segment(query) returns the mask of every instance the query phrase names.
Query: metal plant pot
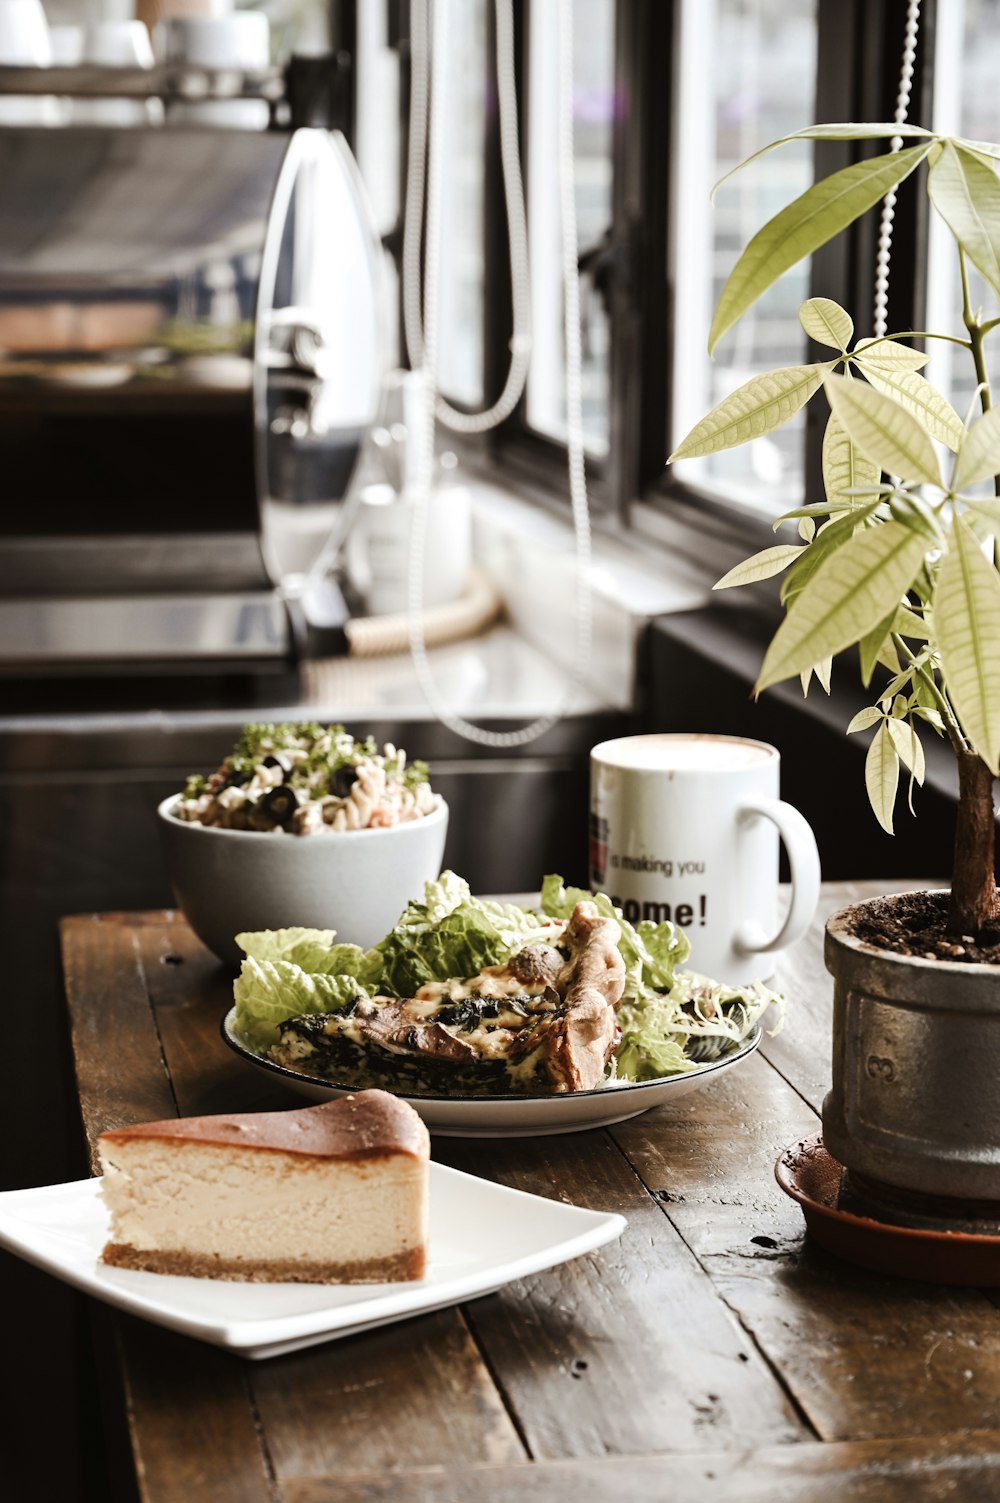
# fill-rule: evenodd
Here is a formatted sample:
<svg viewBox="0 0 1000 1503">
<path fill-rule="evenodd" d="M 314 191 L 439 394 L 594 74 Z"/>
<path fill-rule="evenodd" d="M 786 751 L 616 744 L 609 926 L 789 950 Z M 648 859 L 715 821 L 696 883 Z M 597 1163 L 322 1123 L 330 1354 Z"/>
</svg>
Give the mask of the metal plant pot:
<svg viewBox="0 0 1000 1503">
<path fill-rule="evenodd" d="M 897 955 L 855 938 L 854 923 L 869 905 L 863 904 L 838 911 L 826 925 L 825 961 L 834 978 L 833 1085 L 822 1106 L 825 1147 L 854 1175 L 907 1192 L 953 1200 L 1000 1201 L 1000 967 Z"/>
</svg>

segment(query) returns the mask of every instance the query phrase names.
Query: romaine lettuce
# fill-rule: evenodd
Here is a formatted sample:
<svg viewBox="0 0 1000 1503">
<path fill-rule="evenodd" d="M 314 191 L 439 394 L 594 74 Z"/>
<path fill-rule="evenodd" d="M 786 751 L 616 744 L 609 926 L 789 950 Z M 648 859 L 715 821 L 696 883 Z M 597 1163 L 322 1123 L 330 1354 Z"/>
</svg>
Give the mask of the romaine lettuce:
<svg viewBox="0 0 1000 1503">
<path fill-rule="evenodd" d="M 248 958 L 234 987 L 237 1031 L 250 1046 L 263 1052 L 278 1039 L 278 1024 L 297 1014 L 334 1010 L 363 992 L 369 995 L 412 996 L 424 983 L 474 975 L 485 966 L 499 964 L 544 933 L 545 923 L 538 915 L 516 905 L 473 899 L 467 882 L 451 872 L 425 885 L 424 902 L 410 902 L 393 931 L 368 952 L 355 945 L 334 943 L 335 931 L 298 928 L 243 933 L 235 937 Z"/>
<path fill-rule="evenodd" d="M 287 928 L 273 931 L 246 932 L 236 935 L 235 941 L 248 956 L 258 961 L 283 961 L 297 966 L 310 974 L 347 975 L 361 975 L 371 952 L 366 952 L 356 945 L 333 943 L 336 931 L 302 928 Z"/>
<path fill-rule="evenodd" d="M 567 922 L 577 902 L 592 901 L 603 915 L 617 921 L 627 977 L 618 1015 L 622 1038 L 613 1061 L 612 1079 L 645 1080 L 690 1069 L 736 1046 L 748 1036 L 769 1004 L 781 1001 L 763 986 L 732 988 L 680 969 L 690 950 L 686 935 L 669 923 L 628 923 L 606 894 L 566 887 L 558 874 L 544 877 L 539 911 L 473 897 L 467 882 L 448 870 L 426 885 L 423 901 L 411 901 L 390 934 L 367 952 L 355 945 L 335 944 L 332 930 L 290 929 L 241 934 L 236 938 L 248 957 L 234 986 L 237 1031 L 250 1046 L 263 1054 L 278 1039 L 278 1026 L 290 1016 L 336 1010 L 362 994 L 409 997 L 426 983 L 473 976 L 486 966 L 499 965 L 528 944 L 553 939 L 553 921 Z"/>
<path fill-rule="evenodd" d="M 263 1054 L 279 1037 L 278 1025 L 290 1017 L 308 1013 L 330 1012 L 346 1005 L 366 991 L 358 979 L 347 975 L 312 974 L 287 961 L 260 961 L 250 957 L 243 962 L 240 975 L 234 983 L 237 1033 L 254 1049 Z"/>
<path fill-rule="evenodd" d="M 675 966 L 684 962 L 690 953 L 690 945 L 686 936 L 671 923 L 654 924 L 651 920 L 642 920 L 637 927 L 625 920 L 622 913 L 605 893 L 594 894 L 581 888 L 566 888 L 559 875 L 548 875 L 543 880 L 541 892 L 541 907 L 545 913 L 558 918 L 569 919 L 576 904 L 585 900 L 592 901 L 603 915 L 615 919 L 621 930 L 619 946 L 628 972 L 634 973 L 636 981 L 653 988 L 664 989 L 670 986 Z"/>
<path fill-rule="evenodd" d="M 614 1079 L 640 1081 L 698 1068 L 739 1047 L 773 1003 L 778 1009 L 778 1031 L 784 1006 L 783 999 L 758 982 L 743 988 L 728 986 L 687 970 L 678 969 L 668 990 L 627 984 L 617 1017 L 623 1034 L 614 1057 Z"/>
<path fill-rule="evenodd" d="M 425 983 L 475 975 L 484 967 L 503 963 L 512 953 L 539 938 L 545 929 L 537 914 L 517 906 L 473 898 L 467 882 L 448 871 L 435 882 L 426 883 L 424 902 L 410 902 L 395 929 L 374 948 L 382 962 L 376 985 L 382 993 L 404 997 L 411 996 Z"/>
</svg>

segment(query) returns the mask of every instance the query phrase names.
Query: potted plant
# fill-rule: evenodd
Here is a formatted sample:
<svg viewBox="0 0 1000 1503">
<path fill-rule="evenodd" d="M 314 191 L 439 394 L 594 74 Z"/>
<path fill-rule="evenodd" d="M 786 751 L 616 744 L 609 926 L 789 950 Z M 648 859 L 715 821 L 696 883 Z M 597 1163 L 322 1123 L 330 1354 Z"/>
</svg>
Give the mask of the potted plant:
<svg viewBox="0 0 1000 1503">
<path fill-rule="evenodd" d="M 948 1197 L 967 1213 L 970 1201 L 1000 1201 L 1000 906 L 995 876 L 994 781 L 1000 769 L 1000 409 L 993 406 L 985 343 L 1000 319 L 973 306 L 970 266 L 1000 299 L 1000 146 L 935 135 L 914 125 L 814 126 L 796 138 L 852 140 L 899 136 L 905 142 L 820 180 L 763 227 L 747 246 L 723 289 L 711 330 L 709 350 L 784 271 L 838 234 L 921 168 L 931 203 L 955 238 L 965 336 L 906 332 L 856 340 L 851 317 L 833 301 L 813 297 L 799 311 L 804 330 L 830 358 L 760 375 L 724 399 L 680 444 L 670 460 L 706 455 L 775 430 L 820 391 L 831 408 L 823 443 L 824 498 L 784 514 L 799 536 L 758 553 L 718 581 L 718 590 L 781 574 L 785 615 L 766 652 L 755 692 L 800 674 L 806 688 L 813 673 L 828 688 L 833 656 L 855 647 L 872 701 L 846 727 L 847 733 L 872 732 L 864 775 L 875 816 L 890 834 L 902 765 L 912 787 L 924 777 L 924 737 L 946 737 L 957 759 L 959 794 L 950 895 L 909 894 L 843 910 L 827 926 L 826 959 L 835 980 L 833 1087 L 822 1112 L 826 1146 L 875 1197 Z M 920 372 L 929 357 L 918 345 L 937 338 L 961 344 L 976 379 L 976 401 L 964 418 Z"/>
</svg>

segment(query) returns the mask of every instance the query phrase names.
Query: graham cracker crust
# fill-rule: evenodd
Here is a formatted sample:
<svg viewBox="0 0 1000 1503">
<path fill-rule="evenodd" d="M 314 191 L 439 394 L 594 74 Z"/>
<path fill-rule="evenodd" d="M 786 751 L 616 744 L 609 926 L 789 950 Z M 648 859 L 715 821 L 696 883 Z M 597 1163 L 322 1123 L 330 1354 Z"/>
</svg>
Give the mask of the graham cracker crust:
<svg viewBox="0 0 1000 1503">
<path fill-rule="evenodd" d="M 412 1281 L 424 1278 L 427 1264 L 426 1248 L 422 1246 L 405 1250 L 387 1257 L 347 1262 L 309 1262 L 291 1259 L 227 1259 L 175 1250 L 147 1250 L 124 1244 L 108 1243 L 103 1250 L 100 1260 L 108 1265 L 170 1275 L 244 1282 L 298 1282 L 324 1284 L 359 1284 Z"/>
</svg>

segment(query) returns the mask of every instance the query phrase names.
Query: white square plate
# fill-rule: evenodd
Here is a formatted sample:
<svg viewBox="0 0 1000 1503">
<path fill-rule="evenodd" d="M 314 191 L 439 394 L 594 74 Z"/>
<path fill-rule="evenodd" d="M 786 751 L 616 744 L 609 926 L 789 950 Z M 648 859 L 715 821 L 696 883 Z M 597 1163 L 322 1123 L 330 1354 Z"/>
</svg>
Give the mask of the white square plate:
<svg viewBox="0 0 1000 1503">
<path fill-rule="evenodd" d="M 430 1268 L 425 1280 L 406 1283 L 347 1286 L 239 1283 L 161 1275 L 109 1267 L 98 1260 L 108 1234 L 108 1217 L 95 1179 L 0 1194 L 0 1245 L 91 1295 L 125 1311 L 255 1359 L 279 1355 L 495 1291 L 506 1283 L 573 1259 L 620 1236 L 627 1224 L 621 1215 L 598 1212 L 520 1192 L 434 1163 L 430 1165 Z"/>
</svg>

